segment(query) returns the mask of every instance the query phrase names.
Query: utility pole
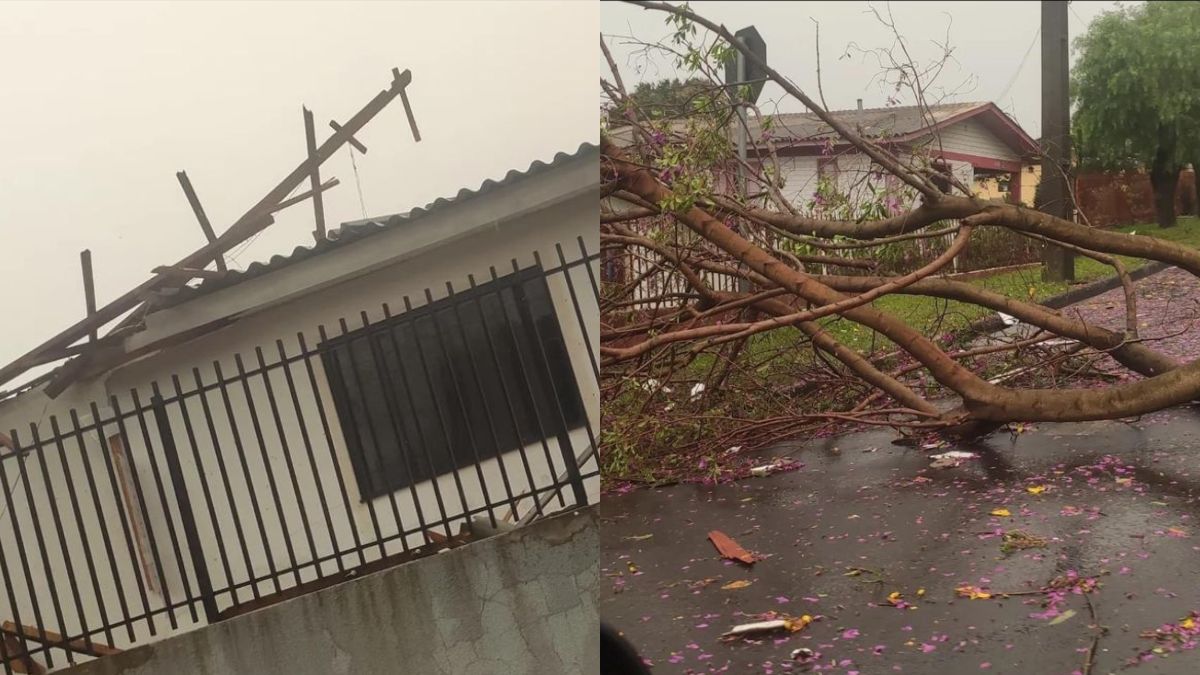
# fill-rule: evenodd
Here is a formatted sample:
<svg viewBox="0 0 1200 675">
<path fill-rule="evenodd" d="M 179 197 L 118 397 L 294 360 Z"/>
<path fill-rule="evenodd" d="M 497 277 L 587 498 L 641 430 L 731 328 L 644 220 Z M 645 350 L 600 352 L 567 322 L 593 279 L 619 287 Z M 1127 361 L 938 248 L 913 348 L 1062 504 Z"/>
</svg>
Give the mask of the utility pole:
<svg viewBox="0 0 1200 675">
<path fill-rule="evenodd" d="M 1068 3 L 1064 0 L 1041 0 L 1041 39 L 1042 147 L 1041 178 L 1038 190 L 1041 211 L 1069 221 L 1073 219 L 1074 212 L 1072 194 L 1069 183 L 1071 165 L 1069 90 Z M 1069 250 L 1050 244 L 1044 244 L 1042 249 L 1043 281 L 1074 281 L 1074 254 Z"/>
</svg>

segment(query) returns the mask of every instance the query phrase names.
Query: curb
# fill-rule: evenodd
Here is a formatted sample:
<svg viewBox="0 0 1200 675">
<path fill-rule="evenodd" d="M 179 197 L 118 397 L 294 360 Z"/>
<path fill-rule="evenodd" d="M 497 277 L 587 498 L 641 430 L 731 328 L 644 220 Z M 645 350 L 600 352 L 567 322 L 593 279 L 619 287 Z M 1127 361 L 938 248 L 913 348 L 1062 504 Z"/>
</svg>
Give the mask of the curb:
<svg viewBox="0 0 1200 675">
<path fill-rule="evenodd" d="M 1120 279 L 1116 276 L 1111 276 L 1088 283 L 1042 300 L 1038 305 L 1056 310 L 1096 296 L 1121 286 Z M 971 324 L 966 328 L 967 332 L 988 333 L 1002 329 L 1004 325 L 1001 319 L 994 314 Z M 1130 272 L 1131 280 L 1135 282 L 1171 267 L 1168 263 L 1154 261 Z"/>
</svg>

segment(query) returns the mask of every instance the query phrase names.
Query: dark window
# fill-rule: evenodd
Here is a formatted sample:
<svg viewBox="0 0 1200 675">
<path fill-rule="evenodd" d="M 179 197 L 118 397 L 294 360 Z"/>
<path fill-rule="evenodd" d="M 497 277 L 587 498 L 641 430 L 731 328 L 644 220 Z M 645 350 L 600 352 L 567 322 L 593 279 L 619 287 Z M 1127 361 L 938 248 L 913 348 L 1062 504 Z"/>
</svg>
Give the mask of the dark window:
<svg viewBox="0 0 1200 675">
<path fill-rule="evenodd" d="M 322 356 L 362 497 L 372 498 L 583 426 L 585 418 L 578 388 L 542 270 L 535 266 L 323 343 Z"/>
</svg>

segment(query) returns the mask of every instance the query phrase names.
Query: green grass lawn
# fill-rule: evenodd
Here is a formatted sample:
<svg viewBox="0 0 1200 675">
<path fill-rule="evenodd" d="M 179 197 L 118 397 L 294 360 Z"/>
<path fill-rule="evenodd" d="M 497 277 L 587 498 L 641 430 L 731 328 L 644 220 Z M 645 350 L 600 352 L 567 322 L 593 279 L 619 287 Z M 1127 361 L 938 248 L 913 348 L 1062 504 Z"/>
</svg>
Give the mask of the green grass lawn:
<svg viewBox="0 0 1200 675">
<path fill-rule="evenodd" d="M 875 301 L 874 305 L 882 310 L 902 318 L 910 325 L 932 335 L 956 331 L 989 314 L 991 310 L 963 303 L 913 295 L 892 294 Z M 1010 297 L 1038 301 L 1066 291 L 1071 286 L 1064 282 L 1042 281 L 1040 268 L 1032 268 L 973 279 L 969 282 Z M 1119 228 L 1115 231 L 1157 237 L 1200 248 L 1200 217 L 1181 217 L 1176 227 L 1163 229 L 1154 224 L 1143 224 Z M 870 351 L 889 348 L 889 341 L 858 324 L 831 317 L 822 323 L 843 343 L 860 350 Z M 1078 255 L 1075 259 L 1076 283 L 1087 282 L 1115 275 L 1111 267 Z M 800 331 L 789 329 L 764 333 L 753 348 L 767 349 L 787 343 L 795 344 Z M 1121 256 L 1122 260 L 1130 271 L 1142 266 L 1146 261 Z"/>
</svg>

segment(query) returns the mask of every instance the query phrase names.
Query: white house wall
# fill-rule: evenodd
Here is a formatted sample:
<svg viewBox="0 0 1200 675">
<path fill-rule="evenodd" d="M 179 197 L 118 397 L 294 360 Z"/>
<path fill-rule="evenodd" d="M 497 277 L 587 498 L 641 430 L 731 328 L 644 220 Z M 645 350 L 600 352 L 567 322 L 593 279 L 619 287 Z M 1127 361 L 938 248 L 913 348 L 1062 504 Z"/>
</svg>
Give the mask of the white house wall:
<svg viewBox="0 0 1200 675">
<path fill-rule="evenodd" d="M 1011 161 L 1017 161 L 1021 158 L 1008 144 L 1003 142 L 980 121 L 976 118 L 970 118 L 941 129 L 937 141 L 931 141 L 933 148 L 939 148 L 945 151 L 969 154 L 992 159 Z"/>
<path fill-rule="evenodd" d="M 468 274 L 481 284 L 490 280 L 490 266 L 501 275 L 511 272 L 514 257 L 522 268 L 533 265 L 536 250 L 547 269 L 560 265 L 555 243 L 561 244 L 568 261 L 578 260 L 580 235 L 591 254 L 600 251 L 594 215 L 599 192 L 594 188 L 548 208 L 527 211 L 512 221 L 459 229 L 458 237 L 443 246 L 419 220 L 151 316 L 150 330 L 169 331 L 188 324 L 200 325 L 239 304 L 248 313 L 231 326 L 130 364 L 97 381 L 79 383 L 53 401 L 34 391 L 0 406 L 0 428 L 22 427 L 33 421 L 47 437 L 51 414 L 64 424 L 75 407 L 83 424 L 92 422 L 86 403 L 117 393 L 124 410 L 130 406 L 129 389 L 137 389 L 143 403 L 149 401 L 153 381 L 168 395 L 173 392 L 172 375 L 179 375 L 184 391 L 194 388 L 193 367 L 207 384 L 215 381 L 213 361 L 218 361 L 226 377 L 238 371 L 232 355 L 241 354 L 246 369 L 257 368 L 256 346 L 262 348 L 268 364 L 280 358 L 275 339 L 281 339 L 288 354 L 298 353 L 297 332 L 302 332 L 310 348 L 321 342 L 316 327 L 323 324 L 331 336 L 339 334 L 338 321 L 344 317 L 352 329 L 360 325 L 360 310 L 373 322 L 383 318 L 382 303 L 388 303 L 394 316 L 404 311 L 404 295 L 416 306 L 424 305 L 427 287 L 435 300 L 446 296 L 445 281 L 461 291 L 469 287 Z M 333 538 L 342 551 L 353 545 L 352 522 L 366 541 L 376 539 L 369 506 L 361 499 L 319 359 L 313 361 L 316 392 L 300 362 L 291 371 L 314 453 L 310 468 L 297 414 L 282 369 L 269 371 L 281 424 L 277 427 L 270 409 L 257 410 L 264 443 L 260 448 L 239 382 L 227 390 L 245 454 L 249 481 L 243 474 L 220 392 L 205 395 L 214 417 L 215 445 L 224 459 L 233 501 L 226 500 L 214 465 L 218 457 L 198 397 L 186 404 L 197 446 L 194 454 L 178 405 L 168 408 L 184 475 L 195 510 L 201 544 L 215 586 L 222 587 L 226 581 L 218 540 L 226 541 L 231 574 L 238 580 L 268 575 L 271 567 L 289 567 L 283 532 L 290 532 L 297 561 L 334 555 Z M 13 511 L 0 504 L 0 544 L 6 548 L 16 609 L 0 594 L 1 619 L 16 618 L 32 626 L 33 605 L 12 544 L 19 526 L 29 559 L 33 589 L 48 628 L 59 625 L 51 607 L 48 577 L 57 582 L 67 633 L 77 633 L 82 624 L 66 581 L 67 565 L 58 541 L 48 542 L 44 559 L 32 544 L 33 526 L 13 458 L 4 462 L 18 503 Z M 563 275 L 547 279 L 591 429 L 599 429 L 599 402 L 593 355 L 599 344 L 599 313 L 588 268 L 578 264 L 568 270 L 588 334 L 583 333 Z M 51 490 L 63 521 L 61 529 L 80 587 L 83 618 L 91 628 L 101 624 L 100 604 L 88 578 L 84 549 L 58 452 L 28 454 L 24 468 L 43 530 L 50 534 Z M 146 415 L 146 435 L 139 426 L 127 430 L 129 450 L 145 492 L 149 521 L 163 564 L 165 591 L 177 600 L 185 587 L 163 515 L 162 501 L 179 514 L 165 465 L 157 466 L 166 489 L 160 497 L 145 438 L 161 461 L 161 447 L 153 416 Z M 530 488 L 519 452 L 458 471 L 467 504 L 462 503 L 454 474 L 436 480 L 448 515 L 483 506 L 483 484 L 497 503 L 505 493 L 500 461 L 515 494 Z M 95 533 L 102 520 L 108 525 L 118 570 L 136 570 L 117 515 L 123 508 L 103 469 L 105 461 L 98 434 L 92 433 L 85 441 L 98 488 L 96 500 L 81 493 L 83 529 L 93 531 L 91 559 L 106 558 Z M 548 485 L 563 471 L 562 452 L 554 438 L 524 449 L 536 484 Z M 297 487 L 307 504 L 313 551 L 310 547 L 280 441 L 281 434 L 296 462 Z M 425 543 L 423 534 L 415 532 L 364 552 L 367 561 Z M 393 494 L 404 530 L 418 527 L 412 492 L 407 487 Z M 383 537 L 399 532 L 390 497 L 372 500 Z M 99 594 L 111 614 L 118 614 L 117 578 L 101 575 Z M 426 520 L 437 519 L 433 480 L 415 486 Z M 272 555 L 268 558 L 253 516 L 249 494 L 255 490 Z M 80 450 L 70 441 L 66 448 L 73 483 L 82 487 Z M 135 576 L 119 576 L 127 603 L 140 609 Z M 315 415 L 317 396 L 324 402 L 333 448 L 329 448 Z M 322 480 L 333 531 L 311 500 Z M 248 384 L 256 406 L 266 407 L 263 377 L 252 377 Z M 237 544 L 234 514 L 240 518 L 251 561 L 248 569 Z M 589 447 L 589 434 L 582 428 L 569 435 L 576 455 Z M 202 498 L 204 479 L 217 495 L 212 516 Z M 331 286 L 322 283 L 338 265 L 350 280 Z M 280 509 L 270 491 L 262 450 L 276 480 Z M 348 514 L 334 477 L 340 473 L 345 479 L 350 502 Z M 159 636 L 174 632 L 164 615 L 155 617 Z M 123 627 L 111 637 L 116 647 L 131 644 Z M 586 483 L 590 502 L 598 497 L 598 478 Z M 179 521 L 174 524 L 184 560 L 188 555 Z M 193 625 L 189 613 L 178 614 L 178 631 Z M 137 623 L 137 642 L 150 638 L 147 625 Z M 483 196 L 470 207 L 486 210 L 490 197 Z M 336 557 L 323 564 L 324 573 L 337 570 Z M 301 575 L 301 582 L 317 578 L 312 566 Z M 152 606 L 163 607 L 161 594 L 149 594 Z M 374 265 L 366 274 L 348 274 L 367 264 Z M 343 556 L 348 566 L 358 563 L 358 554 Z M 437 218 L 452 220 L 458 205 Z M 528 499 L 518 505 L 522 514 L 533 506 Z M 251 598 L 248 587 L 238 595 L 239 602 Z M 275 589 L 265 581 L 258 586 L 265 593 Z"/>
</svg>

